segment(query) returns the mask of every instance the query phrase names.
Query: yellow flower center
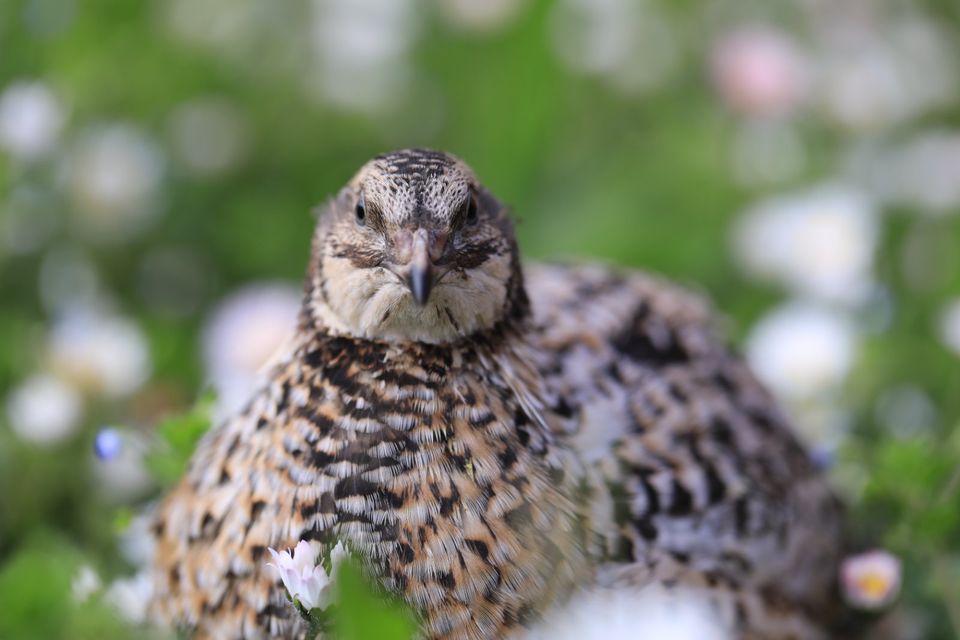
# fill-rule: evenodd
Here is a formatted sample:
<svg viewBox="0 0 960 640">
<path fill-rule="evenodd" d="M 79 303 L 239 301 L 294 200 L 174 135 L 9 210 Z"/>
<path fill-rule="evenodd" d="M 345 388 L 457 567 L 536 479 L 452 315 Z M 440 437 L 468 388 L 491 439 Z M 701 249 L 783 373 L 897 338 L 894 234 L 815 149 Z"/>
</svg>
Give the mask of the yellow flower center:
<svg viewBox="0 0 960 640">
<path fill-rule="evenodd" d="M 856 581 L 857 586 L 860 591 L 867 596 L 873 599 L 879 599 L 884 597 L 888 592 L 891 582 L 882 575 L 878 573 L 868 573 L 859 577 Z"/>
</svg>

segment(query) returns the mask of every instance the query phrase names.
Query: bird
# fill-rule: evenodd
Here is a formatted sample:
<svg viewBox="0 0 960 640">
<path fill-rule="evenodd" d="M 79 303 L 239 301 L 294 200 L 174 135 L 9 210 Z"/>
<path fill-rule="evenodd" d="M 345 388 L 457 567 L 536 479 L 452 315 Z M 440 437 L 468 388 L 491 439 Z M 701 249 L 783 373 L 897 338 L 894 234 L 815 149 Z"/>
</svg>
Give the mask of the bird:
<svg viewBox="0 0 960 640">
<path fill-rule="evenodd" d="M 587 586 L 618 592 L 652 586 L 693 590 L 705 596 L 733 638 L 777 640 L 830 638 L 837 607 L 837 568 L 844 550 L 844 508 L 777 402 L 722 336 L 716 314 L 704 297 L 651 273 L 590 263 L 533 264 L 521 259 L 511 210 L 483 185 L 466 163 L 447 152 L 408 148 L 374 157 L 318 211 L 296 330 L 242 410 L 211 429 L 201 440 L 184 476 L 152 515 L 151 618 L 195 638 L 306 638 L 308 626 L 290 603 L 266 552 L 310 541 L 328 549 L 341 542 L 362 559 L 383 589 L 405 601 L 416 614 L 422 637 L 478 640 L 522 635 Z"/>
</svg>

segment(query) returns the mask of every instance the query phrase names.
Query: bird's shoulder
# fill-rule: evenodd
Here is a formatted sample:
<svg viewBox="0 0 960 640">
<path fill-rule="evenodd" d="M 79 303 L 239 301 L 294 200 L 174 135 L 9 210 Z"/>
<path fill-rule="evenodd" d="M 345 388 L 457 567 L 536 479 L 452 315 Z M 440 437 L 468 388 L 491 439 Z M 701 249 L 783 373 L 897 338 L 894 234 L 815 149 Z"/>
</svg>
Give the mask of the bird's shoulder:
<svg viewBox="0 0 960 640">
<path fill-rule="evenodd" d="M 598 346 L 598 341 L 604 342 L 626 355 L 666 364 L 704 354 L 716 346 L 715 317 L 706 298 L 652 273 L 593 264 L 532 264 L 525 269 L 525 279 L 533 314 L 536 342 L 545 348 L 565 349 L 579 345 Z"/>
</svg>

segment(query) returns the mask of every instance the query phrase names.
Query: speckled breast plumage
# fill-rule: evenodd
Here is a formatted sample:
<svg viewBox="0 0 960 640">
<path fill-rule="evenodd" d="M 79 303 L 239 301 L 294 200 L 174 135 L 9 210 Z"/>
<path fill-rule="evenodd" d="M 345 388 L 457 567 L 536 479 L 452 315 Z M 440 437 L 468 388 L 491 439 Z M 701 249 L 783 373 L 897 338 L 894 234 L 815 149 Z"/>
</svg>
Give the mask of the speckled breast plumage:
<svg viewBox="0 0 960 640">
<path fill-rule="evenodd" d="M 496 372 L 483 369 L 476 347 L 425 347 L 413 351 L 331 337 L 300 346 L 242 418 L 209 438 L 182 490 L 216 499 L 185 505 L 185 513 L 169 513 L 168 518 L 194 523 L 195 531 L 184 537 L 161 531 L 161 550 L 186 561 L 186 575 L 169 581 L 170 605 L 184 608 L 202 629 L 205 616 L 234 608 L 237 628 L 262 628 L 295 635 L 303 632 L 273 578 L 265 576 L 264 548 L 291 546 L 301 539 L 347 540 L 353 548 L 382 566 L 387 583 L 428 615 L 430 633 L 441 638 L 474 626 L 483 637 L 497 637 L 558 596 L 552 591 L 576 578 L 578 549 L 573 504 L 563 491 L 563 468 L 550 463 L 551 437 L 533 422 Z M 250 608 L 239 607 L 230 599 L 249 588 L 256 597 Z M 232 577 L 212 591 L 203 588 L 207 571 L 211 582 Z"/>
</svg>

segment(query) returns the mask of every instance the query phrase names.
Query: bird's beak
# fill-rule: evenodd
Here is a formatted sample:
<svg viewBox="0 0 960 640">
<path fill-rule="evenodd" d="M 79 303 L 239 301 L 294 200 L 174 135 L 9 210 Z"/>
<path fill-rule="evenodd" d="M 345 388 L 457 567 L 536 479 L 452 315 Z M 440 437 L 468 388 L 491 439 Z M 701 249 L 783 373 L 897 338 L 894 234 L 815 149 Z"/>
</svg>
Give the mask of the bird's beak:
<svg viewBox="0 0 960 640">
<path fill-rule="evenodd" d="M 427 229 L 418 229 L 413 235 L 413 240 L 411 250 L 411 259 L 406 279 L 409 288 L 417 304 L 423 306 L 427 303 L 433 286 L 433 268 L 430 249 L 430 239 Z"/>
</svg>

